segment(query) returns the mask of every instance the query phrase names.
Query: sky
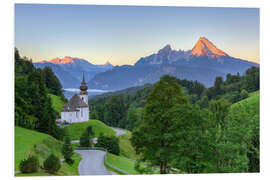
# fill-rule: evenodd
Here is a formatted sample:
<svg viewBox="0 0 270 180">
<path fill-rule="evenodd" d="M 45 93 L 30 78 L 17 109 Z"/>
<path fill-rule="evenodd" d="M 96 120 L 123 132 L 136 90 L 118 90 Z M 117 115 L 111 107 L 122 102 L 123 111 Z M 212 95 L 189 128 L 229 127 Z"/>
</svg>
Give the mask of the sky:
<svg viewBox="0 0 270 180">
<path fill-rule="evenodd" d="M 169 43 L 174 50 L 191 50 L 199 38 L 203 36 L 212 42 L 219 48 L 231 56 L 259 63 L 260 59 L 259 54 L 259 26 L 260 20 L 258 8 L 235 8 L 179 7 L 143 6 L 113 6 L 75 5 L 29 4 L 15 4 L 15 46 L 18 48 L 21 55 L 30 58 L 35 62 L 43 60 L 49 60 L 53 58 L 67 56 L 84 58 L 95 64 L 103 64 L 108 60 L 112 65 L 134 64 L 139 58 L 151 55 Z"/>
</svg>

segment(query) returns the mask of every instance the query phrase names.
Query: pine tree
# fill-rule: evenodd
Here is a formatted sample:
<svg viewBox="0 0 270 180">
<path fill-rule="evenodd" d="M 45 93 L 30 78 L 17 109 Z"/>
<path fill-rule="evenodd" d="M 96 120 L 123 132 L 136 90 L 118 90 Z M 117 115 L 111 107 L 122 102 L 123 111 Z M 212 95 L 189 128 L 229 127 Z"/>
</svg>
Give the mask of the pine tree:
<svg viewBox="0 0 270 180">
<path fill-rule="evenodd" d="M 74 151 L 71 145 L 70 139 L 71 138 L 67 137 L 66 136 L 65 141 L 62 148 L 62 153 L 66 162 L 69 164 L 71 164 L 75 161 L 72 159 L 72 157 L 74 153 Z"/>
</svg>

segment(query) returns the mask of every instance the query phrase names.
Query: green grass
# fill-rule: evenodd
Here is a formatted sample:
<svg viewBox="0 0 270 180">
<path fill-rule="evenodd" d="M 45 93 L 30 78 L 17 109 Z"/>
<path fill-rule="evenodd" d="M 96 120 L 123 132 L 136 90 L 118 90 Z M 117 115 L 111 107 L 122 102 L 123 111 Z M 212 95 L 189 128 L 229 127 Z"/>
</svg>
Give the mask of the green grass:
<svg viewBox="0 0 270 180">
<path fill-rule="evenodd" d="M 65 103 L 63 102 L 65 101 L 62 101 L 61 97 L 51 94 L 49 94 L 49 96 L 51 99 L 53 109 L 59 113 L 59 115 Z"/>
<path fill-rule="evenodd" d="M 30 155 L 34 155 L 38 157 L 40 164 L 42 164 L 45 159 L 52 153 L 53 153 L 61 159 L 63 158 L 63 157 L 61 153 L 62 146 L 62 142 L 61 142 L 50 136 L 46 134 L 23 128 L 19 127 L 15 127 L 15 171 L 19 171 L 19 165 L 20 161 L 26 158 Z M 69 165 L 65 162 L 61 164 L 61 167 L 59 171 L 55 174 L 53 175 L 78 175 L 78 165 L 81 159 L 81 157 L 78 153 L 74 153 L 73 158 L 76 161 L 71 165 Z M 18 173 L 14 175 L 16 176 L 50 176 L 52 175 L 47 173 L 42 170 L 39 171 L 35 173 L 26 173 L 28 174 Z"/>
<path fill-rule="evenodd" d="M 130 140 L 131 136 L 131 132 L 129 130 L 128 132 L 118 137 L 119 141 L 120 151 L 120 155 L 123 156 L 127 157 L 128 158 L 136 160 L 138 156 L 138 154 L 137 156 L 135 150 L 131 144 Z"/>
<path fill-rule="evenodd" d="M 80 162 L 82 158 L 81 157 L 78 153 L 74 153 L 73 157 L 74 163 L 71 165 L 70 165 L 65 162 L 64 161 L 61 165 L 61 168 L 54 174 L 50 174 L 46 172 L 43 170 L 37 171 L 39 172 L 31 173 L 18 173 L 14 175 L 17 176 L 75 176 L 79 175 L 78 168 L 79 162 Z"/>
<path fill-rule="evenodd" d="M 247 98 L 243 100 L 233 104 L 232 107 L 237 106 L 235 105 L 239 105 L 245 103 L 246 103 L 251 106 L 253 106 L 257 108 L 259 108 L 260 100 L 260 93 L 259 91 L 255 91 L 257 92 L 250 93 L 248 98 Z"/>
<path fill-rule="evenodd" d="M 19 165 L 20 161 L 26 158 L 30 155 L 34 155 L 38 156 L 39 160 L 42 161 L 47 158 L 47 156 L 51 153 L 53 153 L 58 156 L 61 157 L 61 150 L 62 144 L 61 142 L 46 134 L 37 132 L 35 131 L 19 127 L 15 127 L 15 170 L 19 170 Z"/>
<path fill-rule="evenodd" d="M 251 97 L 251 96 L 259 94 L 261 92 L 258 90 L 250 93 L 249 92 L 249 97 Z"/>
<path fill-rule="evenodd" d="M 113 166 L 118 168 L 131 174 L 138 174 L 138 173 L 135 169 L 135 162 L 131 160 L 124 158 L 126 157 L 119 156 L 109 153 L 107 153 L 107 162 Z"/>
<path fill-rule="evenodd" d="M 79 140 L 82 134 L 88 126 L 92 126 L 94 133 L 95 133 L 94 136 L 97 137 L 102 133 L 105 135 L 109 135 L 107 136 L 114 135 L 115 133 L 115 131 L 113 129 L 106 125 L 102 122 L 98 120 L 90 120 L 87 122 L 75 123 L 70 125 L 65 128 L 70 136 L 72 140 Z"/>
</svg>

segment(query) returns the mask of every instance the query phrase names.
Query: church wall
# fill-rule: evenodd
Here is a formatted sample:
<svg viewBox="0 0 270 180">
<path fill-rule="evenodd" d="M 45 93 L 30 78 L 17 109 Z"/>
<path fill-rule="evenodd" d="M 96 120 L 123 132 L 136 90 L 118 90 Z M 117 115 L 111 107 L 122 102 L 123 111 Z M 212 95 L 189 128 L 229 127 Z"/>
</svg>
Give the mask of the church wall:
<svg viewBox="0 0 270 180">
<path fill-rule="evenodd" d="M 65 122 L 72 123 L 78 121 L 76 116 L 76 112 L 61 112 L 61 122 L 67 121 Z"/>
<path fill-rule="evenodd" d="M 89 119 L 89 111 L 88 107 L 84 108 L 80 108 L 80 112 L 79 119 L 80 122 L 88 121 Z"/>
<path fill-rule="evenodd" d="M 88 106 L 88 95 L 87 95 L 83 94 L 85 95 L 80 95 L 80 97 Z"/>
</svg>

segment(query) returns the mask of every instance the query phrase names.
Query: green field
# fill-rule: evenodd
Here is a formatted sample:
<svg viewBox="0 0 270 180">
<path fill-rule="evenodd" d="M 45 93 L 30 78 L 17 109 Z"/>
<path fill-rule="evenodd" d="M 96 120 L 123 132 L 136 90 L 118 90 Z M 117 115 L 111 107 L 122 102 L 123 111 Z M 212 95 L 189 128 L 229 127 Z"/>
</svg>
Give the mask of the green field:
<svg viewBox="0 0 270 180">
<path fill-rule="evenodd" d="M 131 144 L 130 140 L 131 136 L 131 132 L 129 130 L 127 133 L 122 135 L 118 137 L 119 141 L 120 151 L 120 155 L 123 156 L 127 157 L 128 158 L 136 160 L 138 156 L 137 156 L 135 151 Z"/>
<path fill-rule="evenodd" d="M 88 122 L 76 123 L 70 125 L 65 128 L 70 136 L 72 140 L 79 140 L 82 134 L 88 126 L 92 126 L 93 130 L 95 134 L 94 136 L 97 137 L 102 133 L 105 135 L 109 135 L 107 136 L 114 135 L 115 133 L 115 131 L 111 128 L 102 122 L 98 120 L 89 120 Z"/>
<path fill-rule="evenodd" d="M 135 169 L 135 162 L 124 157 L 115 155 L 110 153 L 107 153 L 107 159 L 106 159 L 109 164 L 113 165 L 113 166 L 118 168 L 131 174 L 138 174 L 138 173 Z"/>
<path fill-rule="evenodd" d="M 53 109 L 59 113 L 60 116 L 60 113 L 65 103 L 62 101 L 61 97 L 51 94 L 49 94 L 49 96 L 51 99 Z"/>
<path fill-rule="evenodd" d="M 61 159 L 63 158 L 61 153 L 62 143 L 54 138 L 46 134 L 37 132 L 35 131 L 19 127 L 15 127 L 15 171 L 19 171 L 19 165 L 20 161 L 26 158 L 30 155 L 34 155 L 38 157 L 40 163 L 42 164 L 45 159 L 51 154 L 49 153 L 53 153 L 56 155 Z M 76 152 L 73 156 L 74 161 L 75 160 L 74 164 L 70 166 L 66 163 L 61 163 L 61 169 L 54 175 L 78 175 L 78 165 L 82 157 L 78 154 Z M 39 171 L 39 172 L 27 174 L 18 173 L 16 176 L 46 176 L 51 175 L 47 173 L 42 171 Z"/>
<path fill-rule="evenodd" d="M 15 170 L 18 170 L 20 161 L 26 158 L 27 156 L 32 155 L 36 155 L 38 156 L 40 161 L 42 161 L 51 153 L 56 153 L 54 154 L 61 157 L 61 153 L 62 143 L 50 136 L 46 134 L 37 132 L 35 131 L 19 127 L 15 127 Z"/>
</svg>

